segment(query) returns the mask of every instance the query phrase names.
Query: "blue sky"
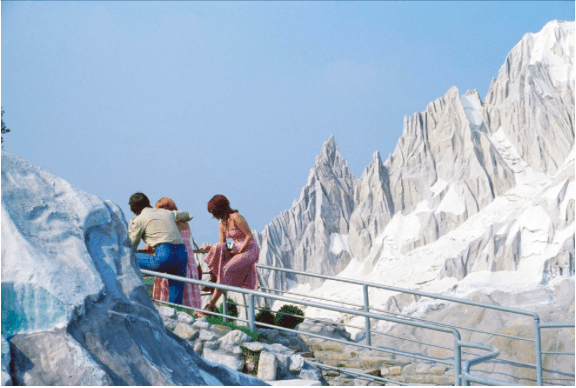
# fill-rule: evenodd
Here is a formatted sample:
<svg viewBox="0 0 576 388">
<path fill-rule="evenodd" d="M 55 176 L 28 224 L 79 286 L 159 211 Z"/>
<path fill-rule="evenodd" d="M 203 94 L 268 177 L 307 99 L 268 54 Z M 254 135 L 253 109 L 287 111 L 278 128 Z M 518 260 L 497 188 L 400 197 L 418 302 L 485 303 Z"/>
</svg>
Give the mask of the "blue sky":
<svg viewBox="0 0 576 388">
<path fill-rule="evenodd" d="M 527 32 L 538 32 L 550 19 L 574 20 L 574 1 L 431 2 L 263 2 L 175 2 L 159 1 L 125 2 L 103 1 L 25 2 L 1 1 L 1 101 L 7 126 L 13 130 L 5 136 L 4 148 L 88 192 L 117 203 L 129 219 L 128 197 L 137 190 L 146 193 L 153 202 L 163 195 L 173 198 L 179 207 L 196 215 L 190 226 L 197 242 L 217 241 L 217 222 L 206 212 L 206 203 L 216 193 L 224 194 L 258 232 L 297 199 L 324 141 L 332 134 L 357 179 L 378 150 L 384 160 L 392 153 L 402 132 L 403 117 L 424 110 L 429 102 L 444 95 L 454 84 L 462 92 L 476 88 L 483 98 L 510 50 Z"/>
</svg>

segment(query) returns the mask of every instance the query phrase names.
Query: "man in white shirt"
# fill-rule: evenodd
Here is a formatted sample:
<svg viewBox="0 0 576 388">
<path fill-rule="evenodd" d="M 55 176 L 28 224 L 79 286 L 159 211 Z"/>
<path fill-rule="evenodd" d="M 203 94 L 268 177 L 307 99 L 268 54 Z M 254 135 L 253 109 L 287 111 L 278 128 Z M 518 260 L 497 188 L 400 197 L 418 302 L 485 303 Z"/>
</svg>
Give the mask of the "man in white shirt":
<svg viewBox="0 0 576 388">
<path fill-rule="evenodd" d="M 129 236 L 136 251 L 142 239 L 155 250 L 154 255 L 137 254 L 138 263 L 141 268 L 186 277 L 186 268 L 188 259 L 186 249 L 175 221 L 190 221 L 193 217 L 186 211 L 171 211 L 163 209 L 158 209 L 151 207 L 150 202 L 146 195 L 142 193 L 135 193 L 130 198 L 129 203 L 131 210 L 137 215 L 131 219 L 129 227 Z M 178 304 L 182 304 L 184 283 L 169 279 L 169 302 Z"/>
</svg>

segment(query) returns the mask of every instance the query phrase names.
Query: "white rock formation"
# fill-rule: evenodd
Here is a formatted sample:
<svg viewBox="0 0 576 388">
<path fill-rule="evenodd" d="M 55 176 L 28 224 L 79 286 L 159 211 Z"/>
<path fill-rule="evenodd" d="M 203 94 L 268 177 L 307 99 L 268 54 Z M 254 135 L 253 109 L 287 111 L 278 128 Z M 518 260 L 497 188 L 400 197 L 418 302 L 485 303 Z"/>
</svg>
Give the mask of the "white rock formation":
<svg viewBox="0 0 576 388">
<path fill-rule="evenodd" d="M 356 205 L 350 220 L 350 228 L 348 236 L 348 242 L 352 256 L 361 259 L 367 257 L 372 246 L 372 243 L 385 227 L 391 219 L 394 212 L 394 205 L 391 194 L 388 172 L 387 168 L 383 166 L 379 153 L 375 151 L 371 164 L 367 167 L 355 188 L 354 199 Z M 369 264 L 364 268 L 370 268 Z"/>
<path fill-rule="evenodd" d="M 484 284 L 511 289 L 532 287 L 557 277 L 574 276 L 574 22 L 551 21 L 537 34 L 527 34 L 509 54 L 496 79 L 492 81 L 485 103 L 474 90 L 461 94 L 454 86 L 442 97 L 430 103 L 425 111 L 405 119 L 404 131 L 393 154 L 382 164 L 378 152 L 359 180 L 354 181 L 345 164 L 338 154 L 338 163 L 316 163 L 309 176 L 322 178 L 309 181 L 298 202 L 271 222 L 260 236 L 261 263 L 371 281 L 414 289 L 445 292 L 459 282 L 480 287 Z M 327 282 L 313 293 L 350 302 L 359 300 L 361 290 Z M 310 213 L 302 210 L 318 192 L 335 194 L 330 204 L 322 203 L 323 212 Z M 295 287 L 281 276 L 265 271 L 264 283 L 277 288 Z M 371 300 L 384 306 L 391 293 L 377 292 Z M 308 282 L 299 277 L 297 289 L 311 292 Z M 323 156 L 335 141 L 332 137 L 325 145 L 319 160 L 329 160 Z M 349 261 L 343 272 L 342 265 Z"/>
<path fill-rule="evenodd" d="M 393 154 L 382 164 L 378 152 L 355 185 L 348 230 L 340 230 L 338 235 L 350 256 L 350 263 L 343 271 L 333 270 L 339 277 L 487 302 L 537 312 L 543 322 L 574 322 L 575 187 L 574 182 L 574 22 L 551 21 L 538 34 L 527 34 L 509 54 L 496 79 L 492 83 L 485 101 L 481 101 L 476 90 L 461 94 L 454 86 L 442 97 L 429 104 L 425 111 L 405 119 L 404 131 Z M 514 336 L 533 337 L 533 323 L 521 321 L 517 316 L 480 309 L 473 311 L 460 305 L 448 305 L 391 291 L 371 288 L 369 294 L 371 308 L 463 326 L 481 328 Z M 362 304 L 363 292 L 361 286 L 326 280 L 319 288 L 312 289 L 303 281 L 292 288 L 292 292 L 340 301 L 346 306 Z M 502 358 L 534 363 L 534 347 L 500 337 L 484 337 L 468 332 L 464 338 L 494 345 L 502 352 Z M 535 384 L 534 369 L 508 362 L 495 362 L 478 367 L 484 375 L 522 384 Z M 574 331 L 543 331 L 542 351 L 574 351 Z M 568 356 L 546 355 L 543 362 L 549 378 L 566 378 L 574 375 L 574 361 Z M 446 338 L 399 325 L 381 324 L 378 329 L 403 338 L 408 337 L 445 345 Z M 432 348 L 375 336 L 372 342 L 421 354 L 451 356 Z M 307 307 L 304 314 L 309 318 L 329 319 L 362 328 L 364 319 Z M 308 225 L 296 217 L 292 208 L 288 213 L 301 230 Z M 275 260 L 272 239 L 268 244 L 268 263 Z M 362 332 L 349 326 L 348 330 L 358 339 L 364 338 Z M 291 234 L 287 231 L 281 241 L 287 246 L 300 240 L 285 241 Z M 314 256 L 304 256 L 303 261 L 322 258 L 322 250 Z M 285 256 L 281 266 L 292 268 L 289 256 Z M 563 380 L 548 380 L 553 385 Z M 330 187 L 333 179 L 323 183 Z M 317 239 L 329 236 L 324 232 Z"/>
<path fill-rule="evenodd" d="M 349 227 L 348 223 L 353 209 L 354 178 L 349 170 L 348 165 L 338 151 L 334 137 L 330 137 L 323 145 L 322 150 L 309 174 L 307 185 L 302 190 L 299 200 L 294 202 L 292 208 L 273 219 L 256 238 L 261 250 L 259 264 L 333 275 L 344 269 L 349 262 L 350 256 L 346 248 L 345 236 Z M 260 271 L 260 280 L 262 285 L 278 289 L 285 289 L 290 286 L 288 281 L 298 279 L 298 277 L 286 278 L 283 274 L 273 271 Z M 320 285 L 319 281 L 302 278 L 296 281 L 308 282 L 313 286 Z"/>
<path fill-rule="evenodd" d="M 2 347 L 2 383 L 20 385 L 262 385 L 261 381 L 204 360 L 195 353 L 190 345 L 167 330 L 148 296 L 127 233 L 127 223 L 120 209 L 114 204 L 78 190 L 66 182 L 4 151 L 2 157 Z"/>
<path fill-rule="evenodd" d="M 492 81 L 485 103 L 484 117 L 491 134 L 495 135 L 499 134 L 508 140 L 515 151 L 515 156 L 521 160 L 521 166 L 527 166 L 538 172 L 554 174 L 564 162 L 574 144 L 574 22 L 551 21 L 537 34 L 528 33 L 512 50 L 500 70 L 497 78 Z"/>
</svg>

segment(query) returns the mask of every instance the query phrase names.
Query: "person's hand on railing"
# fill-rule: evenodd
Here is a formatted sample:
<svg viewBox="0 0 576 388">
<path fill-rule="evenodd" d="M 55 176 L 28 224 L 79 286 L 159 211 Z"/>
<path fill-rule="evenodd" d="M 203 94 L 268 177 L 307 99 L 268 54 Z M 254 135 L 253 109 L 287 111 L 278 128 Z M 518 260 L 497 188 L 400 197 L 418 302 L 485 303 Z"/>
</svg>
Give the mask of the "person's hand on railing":
<svg viewBox="0 0 576 388">
<path fill-rule="evenodd" d="M 155 249 L 149 245 L 145 243 L 144 252 L 149 254 L 153 254 L 155 253 Z"/>
<path fill-rule="evenodd" d="M 198 253 L 208 253 L 212 247 L 211 245 L 203 245 L 203 246 L 199 248 Z"/>
</svg>

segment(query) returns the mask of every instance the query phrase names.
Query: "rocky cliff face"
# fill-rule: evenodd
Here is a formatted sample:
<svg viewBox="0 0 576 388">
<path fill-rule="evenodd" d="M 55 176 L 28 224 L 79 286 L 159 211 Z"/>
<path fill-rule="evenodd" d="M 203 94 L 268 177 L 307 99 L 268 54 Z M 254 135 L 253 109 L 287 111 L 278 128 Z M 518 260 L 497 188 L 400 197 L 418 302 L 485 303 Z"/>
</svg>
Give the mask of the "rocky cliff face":
<svg viewBox="0 0 576 388">
<path fill-rule="evenodd" d="M 444 292 L 465 279 L 479 287 L 489 277 L 496 287 L 511 282 L 523 288 L 559 277 L 574 276 L 574 22 L 551 21 L 537 34 L 527 34 L 511 51 L 483 102 L 475 90 L 462 93 L 453 87 L 442 97 L 430 103 L 424 111 L 405 118 L 403 133 L 394 152 L 384 163 L 377 152 L 359 180 L 354 180 L 341 156 L 333 159 L 325 157 L 331 152 L 337 154 L 333 137 L 325 143 L 298 202 L 269 224 L 258 238 L 262 248 L 261 263 L 367 280 L 410 288 Z M 358 299 L 358 292 L 328 284 L 313 292 L 347 300 Z M 297 286 L 278 273 L 264 272 L 263 283 L 275 289 Z M 321 205 L 311 206 L 312 198 L 321 198 Z M 378 299 L 384 305 L 388 297 L 382 294 Z M 302 288 L 307 281 L 295 278 Z"/>
<path fill-rule="evenodd" d="M 196 354 L 190 345 L 167 330 L 148 296 L 127 233 L 126 220 L 118 207 L 79 190 L 62 180 L 12 155 L 2 152 L 2 384 L 31 385 L 262 385 L 261 381 L 205 361 Z"/>
<path fill-rule="evenodd" d="M 497 78 L 492 81 L 485 103 L 485 120 L 491 134 L 500 134 L 509 140 L 517 155 L 526 165 L 538 172 L 554 174 L 564 162 L 574 145 L 574 22 L 551 21 L 537 34 L 526 34 L 518 45 L 513 48 L 500 70 Z"/>
<path fill-rule="evenodd" d="M 273 219 L 257 237 L 261 251 L 259 263 L 272 266 L 333 275 L 344 269 L 351 259 L 348 252 L 342 249 L 337 249 L 337 245 L 344 243 L 339 236 L 346 233 L 349 227 L 350 216 L 353 210 L 354 177 L 349 170 L 348 165 L 338 151 L 335 139 L 331 137 L 324 144 L 298 200 L 294 202 L 292 208 Z M 288 280 L 307 281 L 310 279 L 288 278 L 276 271 L 260 271 L 260 279 L 263 284 L 276 289 L 284 289 L 290 286 Z M 312 280 L 310 284 L 319 285 L 320 281 Z"/>
</svg>

